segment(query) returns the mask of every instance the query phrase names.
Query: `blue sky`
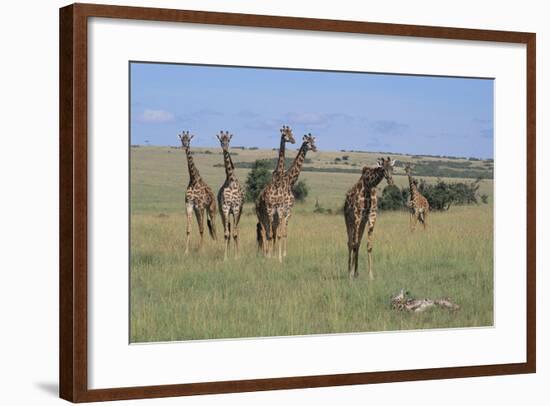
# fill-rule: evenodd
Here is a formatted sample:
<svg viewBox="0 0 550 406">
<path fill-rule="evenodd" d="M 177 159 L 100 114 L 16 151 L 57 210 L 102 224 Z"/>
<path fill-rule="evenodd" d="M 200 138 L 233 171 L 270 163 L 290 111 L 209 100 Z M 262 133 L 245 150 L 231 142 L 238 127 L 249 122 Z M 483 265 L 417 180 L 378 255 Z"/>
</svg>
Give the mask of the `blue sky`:
<svg viewBox="0 0 550 406">
<path fill-rule="evenodd" d="M 278 147 L 279 129 L 283 124 L 290 125 L 298 141 L 304 133 L 310 132 L 317 137 L 317 147 L 322 150 L 357 150 L 493 158 L 493 80 L 420 76 L 246 68 L 144 63 L 131 63 L 131 144 L 178 145 L 177 133 L 189 129 L 195 136 L 193 146 L 220 146 L 215 136 L 221 130 L 227 130 L 235 134 L 231 145 L 266 148 Z"/>
</svg>

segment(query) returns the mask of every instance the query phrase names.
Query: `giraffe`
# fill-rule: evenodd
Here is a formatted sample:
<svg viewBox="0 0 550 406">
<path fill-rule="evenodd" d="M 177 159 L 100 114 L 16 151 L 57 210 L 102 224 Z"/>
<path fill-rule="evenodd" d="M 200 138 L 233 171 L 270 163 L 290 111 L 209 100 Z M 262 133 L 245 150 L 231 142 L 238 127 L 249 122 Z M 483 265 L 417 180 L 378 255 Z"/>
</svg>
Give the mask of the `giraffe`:
<svg viewBox="0 0 550 406">
<path fill-rule="evenodd" d="M 427 225 L 426 221 L 429 210 L 429 204 L 426 198 L 418 191 L 416 183 L 413 179 L 411 175 L 411 168 L 409 163 L 405 167 L 405 171 L 408 177 L 410 190 L 410 200 L 407 205 L 410 210 L 410 219 L 409 223 L 411 232 L 414 232 L 417 223 L 419 220 L 425 229 Z"/>
<path fill-rule="evenodd" d="M 281 137 L 277 163 L 272 176 L 272 180 L 275 181 L 282 178 L 285 174 L 285 147 L 286 143 L 294 144 L 295 140 L 292 131 L 289 126 L 283 125 L 281 129 L 280 128 Z"/>
<path fill-rule="evenodd" d="M 277 238 L 282 237 L 282 244 L 279 245 L 279 251 L 281 251 L 281 245 L 282 245 L 282 257 L 286 257 L 287 253 L 288 222 L 291 216 L 291 211 L 295 202 L 295 198 L 292 190 L 298 179 L 308 151 L 316 152 L 315 137 L 309 133 L 303 136 L 303 142 L 292 164 L 286 173 L 287 186 L 290 192 L 285 195 L 285 199 L 283 205 L 283 220 L 281 223 L 282 228 L 280 233 L 278 233 Z M 281 260 L 281 252 L 279 252 L 279 259 Z"/>
<path fill-rule="evenodd" d="M 189 183 L 186 192 L 185 199 L 187 219 L 186 241 L 185 254 L 188 255 L 191 230 L 192 216 L 193 212 L 195 213 L 200 235 L 199 250 L 202 251 L 203 247 L 204 221 L 206 210 L 207 224 L 211 237 L 216 240 L 215 218 L 216 206 L 215 197 L 211 189 L 202 179 L 194 163 L 190 148 L 190 142 L 194 135 L 190 135 L 188 131 L 183 131 L 179 136 L 181 142 L 187 158 L 189 177 Z"/>
<path fill-rule="evenodd" d="M 226 178 L 218 193 L 218 205 L 224 228 L 225 249 L 224 254 L 224 261 L 227 260 L 227 256 L 229 248 L 231 236 L 231 232 L 233 232 L 233 236 L 235 248 L 235 257 L 238 257 L 239 252 L 238 235 L 238 225 L 242 213 L 244 201 L 244 192 L 235 174 L 234 167 L 229 150 L 229 144 L 233 135 L 226 132 L 221 131 L 217 137 L 220 142 L 223 153 Z M 231 226 L 230 215 L 233 219 L 233 223 Z"/>
<path fill-rule="evenodd" d="M 256 202 L 256 213 L 258 218 L 257 231 L 257 235 L 258 249 L 262 251 L 266 256 L 270 257 L 272 253 L 277 233 L 277 229 L 282 219 L 282 206 L 285 196 L 288 192 L 287 181 L 285 174 L 285 147 L 286 143 L 294 144 L 295 140 L 291 129 L 287 126 L 283 126 L 280 131 L 281 135 L 277 164 L 272 176 L 271 180 L 260 193 Z"/>
<path fill-rule="evenodd" d="M 350 280 L 358 276 L 358 270 L 359 250 L 365 227 L 368 223 L 367 251 L 368 253 L 368 271 L 370 280 L 374 279 L 372 268 L 372 240 L 374 227 L 377 216 L 377 200 L 376 186 L 385 178 L 388 184 L 393 185 L 392 173 L 395 161 L 388 157 L 386 159 L 382 158 L 378 159 L 376 167 L 363 167 L 361 176 L 357 183 L 347 192 L 344 207 L 344 214 L 348 237 L 348 269 Z"/>
</svg>

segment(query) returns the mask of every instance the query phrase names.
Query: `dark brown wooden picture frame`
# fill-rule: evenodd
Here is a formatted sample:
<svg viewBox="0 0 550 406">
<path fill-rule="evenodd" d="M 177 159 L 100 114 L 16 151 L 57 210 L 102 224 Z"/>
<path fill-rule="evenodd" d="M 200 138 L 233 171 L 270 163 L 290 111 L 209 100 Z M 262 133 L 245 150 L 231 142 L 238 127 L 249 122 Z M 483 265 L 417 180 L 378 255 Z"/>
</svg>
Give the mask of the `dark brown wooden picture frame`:
<svg viewBox="0 0 550 406">
<path fill-rule="evenodd" d="M 437 379 L 530 373 L 536 372 L 536 149 L 535 141 L 536 115 L 536 35 L 531 33 L 346 21 L 194 11 L 83 4 L 74 4 L 60 9 L 60 275 L 59 279 L 60 287 L 60 397 L 73 402 L 83 402 L 284 389 Z M 527 260 L 526 265 L 527 291 L 526 362 L 522 363 L 358 373 L 228 381 L 101 389 L 88 389 L 87 270 L 87 166 L 87 74 L 88 21 L 90 17 L 255 27 L 447 39 L 515 43 L 526 44 L 527 90 L 526 104 L 527 120 L 527 164 L 526 168 L 527 188 Z"/>
</svg>

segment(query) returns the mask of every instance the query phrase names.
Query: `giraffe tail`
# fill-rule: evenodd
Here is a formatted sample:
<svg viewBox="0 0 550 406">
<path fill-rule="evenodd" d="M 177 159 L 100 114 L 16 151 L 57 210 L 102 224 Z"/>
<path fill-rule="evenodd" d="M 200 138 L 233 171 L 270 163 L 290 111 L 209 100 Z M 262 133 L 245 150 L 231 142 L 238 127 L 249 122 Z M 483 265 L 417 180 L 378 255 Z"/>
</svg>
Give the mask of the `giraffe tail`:
<svg viewBox="0 0 550 406">
<path fill-rule="evenodd" d="M 210 235 L 213 240 L 217 240 L 215 225 L 213 216 L 208 211 L 207 218 L 207 224 L 209 232 Z"/>
</svg>

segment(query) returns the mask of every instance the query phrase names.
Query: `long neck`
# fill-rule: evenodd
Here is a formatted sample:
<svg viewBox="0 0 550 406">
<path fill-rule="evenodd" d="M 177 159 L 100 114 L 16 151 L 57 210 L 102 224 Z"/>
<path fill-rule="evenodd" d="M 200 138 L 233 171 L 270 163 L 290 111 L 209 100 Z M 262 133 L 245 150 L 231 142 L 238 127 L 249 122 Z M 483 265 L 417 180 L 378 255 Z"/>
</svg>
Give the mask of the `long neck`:
<svg viewBox="0 0 550 406">
<path fill-rule="evenodd" d="M 285 168 L 285 146 L 286 142 L 284 136 L 283 137 L 282 135 L 280 144 L 278 160 L 277 165 L 273 174 L 273 178 L 276 178 L 284 176 Z"/>
<path fill-rule="evenodd" d="M 224 149 L 223 151 L 224 161 L 225 170 L 227 179 L 230 179 L 234 177 L 234 166 L 229 151 Z"/>
<path fill-rule="evenodd" d="M 187 159 L 189 175 L 190 177 L 190 181 L 200 179 L 200 175 L 196 167 L 195 166 L 191 152 L 189 148 L 190 147 L 185 147 L 185 151 Z"/>
<path fill-rule="evenodd" d="M 363 182 L 365 186 L 366 189 L 370 189 L 377 186 L 383 179 L 384 177 L 384 169 L 380 167 L 375 167 L 377 168 L 369 168 L 363 176 Z"/>
<path fill-rule="evenodd" d="M 291 166 L 287 172 L 287 176 L 289 180 L 290 186 L 293 186 L 296 182 L 300 174 L 302 167 L 304 163 L 307 151 L 307 147 L 304 142 L 301 147 L 293 162 Z"/>
<path fill-rule="evenodd" d="M 410 195 L 413 196 L 416 194 L 417 190 L 412 178 L 413 177 L 409 174 L 411 173 L 407 173 L 409 182 L 410 191 Z"/>
</svg>

